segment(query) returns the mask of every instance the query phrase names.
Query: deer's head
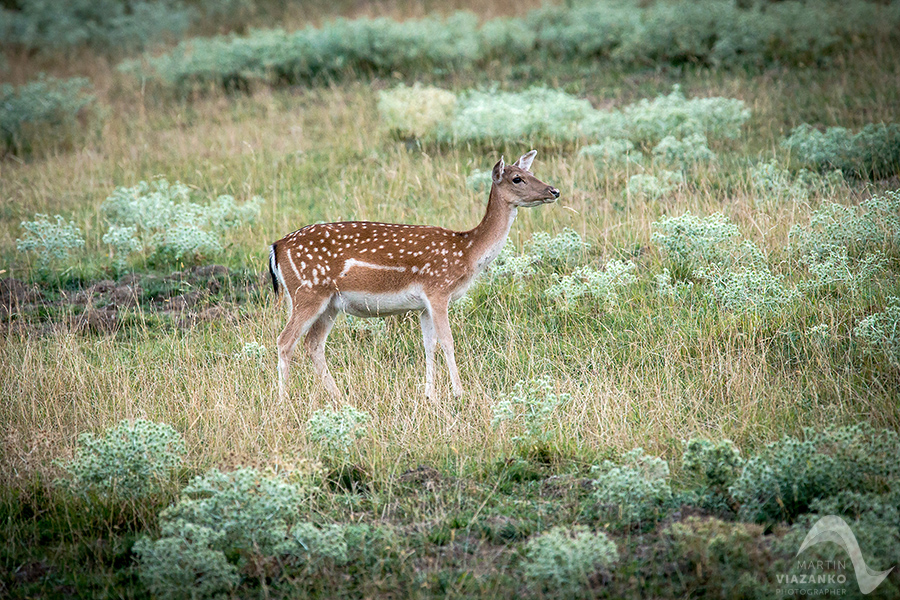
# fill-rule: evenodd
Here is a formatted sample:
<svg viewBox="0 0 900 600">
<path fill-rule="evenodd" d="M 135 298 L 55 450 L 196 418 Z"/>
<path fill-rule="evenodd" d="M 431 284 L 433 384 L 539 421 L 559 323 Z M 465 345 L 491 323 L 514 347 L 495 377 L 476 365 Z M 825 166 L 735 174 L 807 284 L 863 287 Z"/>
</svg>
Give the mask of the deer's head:
<svg viewBox="0 0 900 600">
<path fill-rule="evenodd" d="M 502 157 L 494 167 L 492 173 L 493 190 L 512 207 L 531 207 L 556 201 L 560 195 L 557 189 L 537 179 L 530 171 L 531 166 L 536 155 L 536 150 L 532 150 L 510 165 L 506 165 Z"/>
</svg>

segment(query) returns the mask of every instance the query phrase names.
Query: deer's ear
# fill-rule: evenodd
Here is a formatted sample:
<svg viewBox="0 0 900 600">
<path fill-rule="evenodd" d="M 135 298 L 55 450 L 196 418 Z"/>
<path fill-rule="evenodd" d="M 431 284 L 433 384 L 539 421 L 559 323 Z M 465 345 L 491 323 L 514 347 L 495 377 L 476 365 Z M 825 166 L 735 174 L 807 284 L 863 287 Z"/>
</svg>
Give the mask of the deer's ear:
<svg viewBox="0 0 900 600">
<path fill-rule="evenodd" d="M 505 170 L 505 163 L 503 158 L 501 155 L 501 159 L 497 162 L 493 168 L 492 173 L 492 179 L 495 184 L 501 183 Z"/>
<path fill-rule="evenodd" d="M 536 151 L 534 149 L 519 158 L 514 165 L 526 171 L 530 171 L 530 169 L 536 155 Z"/>
</svg>

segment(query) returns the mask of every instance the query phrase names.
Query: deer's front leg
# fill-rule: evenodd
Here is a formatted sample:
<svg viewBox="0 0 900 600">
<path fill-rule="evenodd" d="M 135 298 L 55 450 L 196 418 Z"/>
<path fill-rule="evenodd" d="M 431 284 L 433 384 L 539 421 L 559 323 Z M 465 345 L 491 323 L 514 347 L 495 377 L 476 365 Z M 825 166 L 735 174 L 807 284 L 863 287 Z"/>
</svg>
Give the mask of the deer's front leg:
<svg viewBox="0 0 900 600">
<path fill-rule="evenodd" d="M 425 396 L 429 399 L 433 399 L 434 393 L 434 357 L 437 340 L 433 318 L 429 310 L 425 310 L 420 313 L 420 322 L 425 350 L 426 364 L 426 371 L 425 376 L 426 380 L 425 389 Z"/>
<path fill-rule="evenodd" d="M 454 396 L 460 397 L 464 392 L 460 379 L 455 359 L 453 338 L 450 328 L 448 312 L 449 298 L 436 301 L 432 301 L 431 311 L 431 315 L 437 339 L 440 342 L 450 374 L 453 392 Z"/>
</svg>

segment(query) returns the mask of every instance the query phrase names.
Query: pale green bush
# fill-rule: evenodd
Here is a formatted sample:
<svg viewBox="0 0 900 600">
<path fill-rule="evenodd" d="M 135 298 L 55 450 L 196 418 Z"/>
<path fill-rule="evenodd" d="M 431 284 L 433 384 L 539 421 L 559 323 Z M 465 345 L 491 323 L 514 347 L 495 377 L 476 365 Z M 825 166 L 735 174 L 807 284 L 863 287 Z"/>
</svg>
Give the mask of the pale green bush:
<svg viewBox="0 0 900 600">
<path fill-rule="evenodd" d="M 235 360 L 246 361 L 260 362 L 265 359 L 268 353 L 267 348 L 257 342 L 245 342 L 241 348 L 232 355 Z"/>
<path fill-rule="evenodd" d="M 456 107 L 457 99 L 453 93 L 436 87 L 426 86 L 417 83 L 410 87 L 401 85 L 392 89 L 379 92 L 377 108 L 383 123 L 392 134 L 401 139 L 422 139 L 433 134 L 452 120 Z"/>
<path fill-rule="evenodd" d="M 579 99 L 560 91 L 543 88 L 532 88 L 522 92 L 482 91 L 470 91 L 462 95 L 458 100 L 457 110 L 447 132 L 436 132 L 441 141 L 460 143 L 470 142 L 521 143 L 532 138 L 553 141 L 575 140 L 582 135 L 580 124 L 595 111 L 587 100 Z"/>
<path fill-rule="evenodd" d="M 210 528 L 187 522 L 180 521 L 173 524 L 177 530 L 170 535 L 153 541 L 145 537 L 136 541 L 132 549 L 139 561 L 139 571 L 141 580 L 154 597 L 166 600 L 198 599 L 219 597 L 223 594 L 230 594 L 240 583 L 241 577 L 236 566 L 228 561 L 223 551 L 217 548 L 221 545 L 222 535 Z"/>
<path fill-rule="evenodd" d="M 539 258 L 528 253 L 517 254 L 514 246 L 511 240 L 507 239 L 503 247 L 497 257 L 489 266 L 489 273 L 492 278 L 508 278 L 519 281 L 532 275 L 536 272 L 536 265 L 539 261 Z"/>
<path fill-rule="evenodd" d="M 869 124 L 856 134 L 843 127 L 829 127 L 824 133 L 807 124 L 803 124 L 793 130 L 789 136 L 782 141 L 782 146 L 790 151 L 794 157 L 818 170 L 838 169 L 848 176 L 882 178 L 889 177 L 900 172 L 900 124 Z"/>
<path fill-rule="evenodd" d="M 571 528 L 555 527 L 529 540 L 524 549 L 525 558 L 520 571 L 532 591 L 541 597 L 555 597 L 570 598 L 593 597 L 589 578 L 600 572 L 606 572 L 619 560 L 616 545 L 602 532 L 593 533 L 586 526 L 576 525 Z"/>
<path fill-rule="evenodd" d="M 259 214 L 262 200 L 257 196 L 242 205 L 237 205 L 232 196 L 223 195 L 206 204 L 194 203 L 192 189 L 179 182 L 171 184 L 164 178 L 150 183 L 142 181 L 132 187 L 117 187 L 101 207 L 111 224 L 111 229 L 134 228 L 136 241 L 144 248 L 152 248 L 156 257 L 166 261 L 197 260 L 222 251 L 221 239 L 225 231 L 238 226 L 254 222 Z"/>
<path fill-rule="evenodd" d="M 655 275 L 654 279 L 656 283 L 656 292 L 660 297 L 669 298 L 674 298 L 690 291 L 693 287 L 693 282 L 678 281 L 674 281 L 668 268 L 664 268 L 662 272 Z"/>
<path fill-rule="evenodd" d="M 47 270 L 56 261 L 63 261 L 67 259 L 71 250 L 85 247 L 85 243 L 80 229 L 71 220 L 67 223 L 61 215 L 55 215 L 55 223 L 51 222 L 48 216 L 44 214 L 35 214 L 35 221 L 23 221 L 20 225 L 25 232 L 23 238 L 16 240 L 16 249 L 21 252 L 33 252 L 37 254 L 40 269 Z"/>
<path fill-rule="evenodd" d="M 526 246 L 526 252 L 532 256 L 538 261 L 554 264 L 568 264 L 578 261 L 590 247 L 589 243 L 585 242 L 577 232 L 570 228 L 566 227 L 559 234 L 552 236 L 545 232 L 535 232 Z"/>
<path fill-rule="evenodd" d="M 896 254 L 900 248 L 900 189 L 870 198 L 856 208 L 835 203 L 827 203 L 812 214 L 808 226 L 794 225 L 789 232 L 789 246 L 792 252 L 802 257 L 812 255 L 819 257 L 833 253 L 835 249 L 845 248 L 851 257 L 861 256 L 868 252 L 880 251 L 886 254 Z"/>
<path fill-rule="evenodd" d="M 475 171 L 466 178 L 467 186 L 475 192 L 482 192 L 490 190 L 493 184 L 491 171 Z"/>
<path fill-rule="evenodd" d="M 900 298 L 892 297 L 884 311 L 873 314 L 860 320 L 854 328 L 854 336 L 864 342 L 872 352 L 883 354 L 894 367 L 900 366 Z"/>
<path fill-rule="evenodd" d="M 761 206 L 784 199 L 795 201 L 806 201 L 809 196 L 809 187 L 803 184 L 803 179 L 799 177 L 793 177 L 790 171 L 779 166 L 776 160 L 772 159 L 770 162 L 754 164 L 750 170 L 750 180 L 753 191 L 757 194 L 756 205 Z"/>
<path fill-rule="evenodd" d="M 143 249 L 143 245 L 137 235 L 137 228 L 133 226 L 127 226 L 111 225 L 106 233 L 102 236 L 102 242 L 112 247 L 114 258 L 114 265 L 117 271 L 122 271 L 126 268 L 128 256 L 134 252 L 139 252 Z"/>
<path fill-rule="evenodd" d="M 635 150 L 635 145 L 629 140 L 606 137 L 602 142 L 595 144 L 582 147 L 579 151 L 579 156 L 584 156 L 590 158 L 596 163 L 604 165 L 639 164 L 643 163 L 643 155 L 639 150 Z"/>
<path fill-rule="evenodd" d="M 549 297 L 559 301 L 558 307 L 570 308 L 573 302 L 579 298 L 587 296 L 601 300 L 608 308 L 615 307 L 618 303 L 619 293 L 638 281 L 633 272 L 637 266 L 632 262 L 626 262 L 614 259 L 607 262 L 603 270 L 597 270 L 588 266 L 583 266 L 578 268 L 570 274 L 558 278 L 557 283 L 546 289 L 544 293 Z"/>
<path fill-rule="evenodd" d="M 883 271 L 887 264 L 885 257 L 879 252 L 868 253 L 856 261 L 851 260 L 846 247 L 833 247 L 832 251 L 825 254 L 810 253 L 801 260 L 814 278 L 803 282 L 802 289 L 815 293 L 826 291 L 848 291 L 852 295 L 856 295 L 868 285 L 874 282 L 879 273 Z"/>
<path fill-rule="evenodd" d="M 656 200 L 674 192 L 683 181 L 682 175 L 677 172 L 662 170 L 659 175 L 643 174 L 637 174 L 630 177 L 626 185 L 626 191 L 630 196 L 634 196 L 641 199 Z"/>
<path fill-rule="evenodd" d="M 259 573 L 254 567 L 266 561 L 283 569 L 325 562 L 341 564 L 348 560 L 348 547 L 341 526 L 316 526 L 301 519 L 301 508 L 314 490 L 297 483 L 289 483 L 277 477 L 264 475 L 253 469 L 240 469 L 229 473 L 213 470 L 196 478 L 185 488 L 179 501 L 159 514 L 161 537 L 155 541 L 144 537 L 135 544 L 141 578 L 153 593 L 165 598 L 212 597 L 219 593 L 231 591 L 245 579 L 256 577 Z"/>
<path fill-rule="evenodd" d="M 570 402 L 571 398 L 569 394 L 554 394 L 555 383 L 548 375 L 543 377 L 517 381 L 512 392 L 504 395 L 492 408 L 492 427 L 497 428 L 501 426 L 511 427 L 516 433 L 511 439 L 518 445 L 529 448 L 542 448 L 551 443 L 557 434 L 558 428 L 555 423 L 558 408 Z"/>
<path fill-rule="evenodd" d="M 770 314 L 778 312 L 796 297 L 797 293 L 795 289 L 785 284 L 782 276 L 774 275 L 766 265 L 758 263 L 729 266 L 714 264 L 695 270 L 694 277 L 706 283 L 702 290 L 706 296 L 726 309 L 739 314 Z"/>
<path fill-rule="evenodd" d="M 375 336 L 383 335 L 387 330 L 387 323 L 385 319 L 355 317 L 352 315 L 345 315 L 344 324 L 347 329 L 354 332 L 371 334 Z"/>
<path fill-rule="evenodd" d="M 731 512 L 734 502 L 728 490 L 741 473 L 744 461 L 737 447 L 728 439 L 717 442 L 695 438 L 687 441 L 682 457 L 682 467 L 698 486 L 699 504 L 708 509 Z"/>
<path fill-rule="evenodd" d="M 594 490 L 591 499 L 599 507 L 601 518 L 625 526 L 655 522 L 661 518 L 672 497 L 672 492 L 668 482 L 669 468 L 665 460 L 645 454 L 642 448 L 637 448 L 624 455 L 621 466 L 607 460 L 591 470 L 596 474 L 593 482 Z"/>
<path fill-rule="evenodd" d="M 0 148 L 15 152 L 29 153 L 37 141 L 45 143 L 52 139 L 62 145 L 71 143 L 79 131 L 83 129 L 82 121 L 89 117 L 96 117 L 98 113 L 93 108 L 96 99 L 90 92 L 92 87 L 88 79 L 82 78 L 58 79 L 41 74 L 40 78 L 23 85 L 0 84 Z"/>
<path fill-rule="evenodd" d="M 636 144 L 651 148 L 669 136 L 680 140 L 695 135 L 704 136 L 708 139 L 735 139 L 740 135 L 741 127 L 750 118 L 750 112 L 741 100 L 716 97 L 687 99 L 676 84 L 670 94 L 659 96 L 654 99 L 643 99 L 618 111 L 611 111 L 607 114 L 596 114 L 583 125 L 584 131 L 600 139 L 605 137 L 626 138 Z"/>
<path fill-rule="evenodd" d="M 653 231 L 651 241 L 658 246 L 669 261 L 683 274 L 690 274 L 697 268 L 710 264 L 729 262 L 740 244 L 741 235 L 736 225 L 720 212 L 706 217 L 700 217 L 687 212 L 677 217 L 663 216 L 660 220 L 652 224 Z"/>
<path fill-rule="evenodd" d="M 88 433 L 81 434 L 74 459 L 61 465 L 69 478 L 60 480 L 60 485 L 74 493 L 91 497 L 134 499 L 142 498 L 163 491 L 171 483 L 176 470 L 181 467 L 186 451 L 182 437 L 169 425 L 138 419 L 134 421 L 124 421 L 107 430 L 101 438 Z"/>
<path fill-rule="evenodd" d="M 698 163 L 708 163 L 716 160 L 716 155 L 709 149 L 706 136 L 701 133 L 692 133 L 681 139 L 678 139 L 671 135 L 666 136 L 653 148 L 652 153 L 656 158 L 664 162 L 686 168 Z"/>
<path fill-rule="evenodd" d="M 370 414 L 345 405 L 340 411 L 325 409 L 315 411 L 307 423 L 307 436 L 311 442 L 321 447 L 324 456 L 330 460 L 340 463 L 346 462 L 349 456 L 350 449 L 355 441 L 366 435 L 366 425 L 371 419 Z"/>
<path fill-rule="evenodd" d="M 195 14 L 179 0 L 130 1 L 126 0 L 16 0 L 17 11 L 0 11 L 0 20 L 8 19 L 5 32 L 0 26 L 0 44 L 17 44 L 33 50 L 60 50 L 84 45 L 107 51 L 133 51 L 182 35 L 192 23 Z"/>
<path fill-rule="evenodd" d="M 900 463 L 895 459 L 900 453 L 900 439 L 895 431 L 877 430 L 865 425 L 839 427 L 832 427 L 818 433 L 806 428 L 802 439 L 787 437 L 770 444 L 761 452 L 747 461 L 740 476 L 730 488 L 730 492 L 740 504 L 739 514 L 742 520 L 757 522 L 791 521 L 809 510 L 814 502 L 832 497 L 845 490 L 852 490 L 859 493 L 882 492 L 886 481 L 896 481 L 900 474 Z"/>
</svg>

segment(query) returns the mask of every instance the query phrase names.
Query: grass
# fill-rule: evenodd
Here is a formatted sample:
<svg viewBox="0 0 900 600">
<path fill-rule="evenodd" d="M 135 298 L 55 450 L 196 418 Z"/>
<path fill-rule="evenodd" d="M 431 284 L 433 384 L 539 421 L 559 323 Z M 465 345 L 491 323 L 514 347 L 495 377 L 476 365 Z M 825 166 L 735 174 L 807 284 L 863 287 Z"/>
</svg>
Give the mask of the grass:
<svg viewBox="0 0 900 600">
<path fill-rule="evenodd" d="M 303 510 L 322 522 L 379 524 L 396 529 L 403 542 L 378 565 L 354 572 L 351 567 L 248 586 L 239 595 L 437 596 L 483 596 L 526 593 L 514 575 L 524 540 L 555 525 L 604 524 L 587 510 L 589 467 L 638 447 L 668 460 L 681 490 L 680 455 L 688 438 L 732 439 L 745 455 L 801 428 L 864 422 L 879 428 L 900 429 L 900 372 L 886 360 L 866 353 L 850 332 L 861 318 L 884 309 L 890 296 L 900 296 L 897 259 L 859 295 L 830 291 L 792 303 L 780 314 L 762 317 L 729 313 L 694 290 L 676 301 L 657 296 L 654 277 L 668 264 L 651 241 L 652 224 L 664 215 L 725 213 L 761 249 L 773 271 L 795 284 L 805 275 L 786 250 L 790 227 L 801 224 L 827 199 L 854 205 L 882 189 L 897 189 L 897 179 L 842 184 L 832 195 L 759 203 L 750 178 L 751 164 L 775 157 L 790 164 L 777 142 L 799 122 L 852 127 L 895 118 L 900 108 L 900 48 L 881 47 L 875 55 L 856 53 L 827 68 L 747 73 L 697 69 L 598 72 L 589 66 L 550 64 L 526 72 L 495 65 L 483 73 L 453 73 L 438 83 L 455 91 L 499 81 L 501 89 L 517 90 L 539 83 L 587 98 L 596 106 L 619 106 L 681 86 L 686 95 L 738 97 L 754 112 L 740 139 L 713 147 L 720 161 L 690 171 L 687 184 L 653 202 L 629 196 L 624 187 L 640 166 L 601 167 L 578 155 L 578 145 L 552 144 L 539 151 L 534 172 L 563 191 L 560 204 L 521 211 L 510 236 L 520 250 L 535 232 L 573 229 L 592 245 L 581 261 L 597 268 L 612 259 L 636 261 L 638 282 L 611 308 L 586 298 L 569 311 L 558 311 L 542 292 L 568 271 L 544 267 L 524 282 L 486 281 L 469 292 L 474 305 L 450 314 L 466 396 L 452 400 L 443 361 L 437 366 L 438 403 L 423 400 L 424 364 L 415 316 L 388 318 L 383 333 L 337 327 L 325 352 L 346 404 L 372 415 L 367 435 L 353 446 L 349 459 L 368 486 L 366 493 L 324 492 Z M 177 488 L 139 504 L 83 505 L 51 485 L 83 432 L 99 433 L 123 419 L 144 418 L 170 424 L 186 439 L 187 457 L 180 484 L 209 469 L 247 465 L 287 473 L 308 472 L 323 457 L 303 432 L 314 410 L 335 406 L 298 350 L 286 403 L 277 400 L 275 340 L 286 319 L 282 302 L 273 298 L 264 277 L 268 243 L 307 223 L 348 219 L 425 223 L 466 230 L 480 220 L 486 199 L 466 186 L 466 176 L 541 145 L 538 139 L 502 147 L 409 147 L 395 141 L 377 120 L 377 92 L 397 82 L 379 79 L 240 95 L 211 94 L 189 100 L 147 93 L 100 57 L 87 59 L 10 56 L 9 79 L 17 83 L 44 69 L 57 76 L 87 75 L 107 113 L 100 132 L 70 151 L 50 149 L 27 160 L 0 159 L 0 278 L 13 277 L 41 290 L 43 305 L 4 316 L 0 338 L 0 423 L 0 530 L 8 542 L 0 557 L 0 590 L 15 597 L 105 596 L 146 597 L 130 547 L 141 534 L 158 535 L 157 513 L 177 496 Z M 192 264 L 156 266 L 139 256 L 131 267 L 157 276 L 134 306 L 119 308 L 119 325 L 111 332 L 85 331 L 77 322 L 83 308 L 66 299 L 111 274 L 100 239 L 107 227 L 99 205 L 114 188 L 156 177 L 185 182 L 209 197 L 265 198 L 257 223 L 232 229 L 229 249 L 213 259 L 232 269 L 223 291 L 204 296 L 202 307 L 221 306 L 218 319 L 184 318 L 201 310 L 165 314 L 165 302 L 204 285 L 163 281 L 171 271 L 185 272 Z M 491 428 L 492 406 L 519 381 L 546 375 L 572 400 L 556 413 L 554 452 L 522 458 L 510 428 Z M 86 250 L 53 281 L 37 278 L 34 263 L 15 250 L 20 224 L 38 212 L 72 217 L 85 234 Z M 625 573 L 594 589 L 598 596 L 679 595 L 658 580 L 633 585 L 627 577 L 647 574 L 663 543 L 659 528 L 615 532 Z M 366 4 L 376 14 L 417 14 L 418 4 Z M 823 322 L 831 333 L 824 344 L 811 343 L 807 331 Z M 248 341 L 269 349 L 260 359 L 239 356 Z"/>
</svg>

